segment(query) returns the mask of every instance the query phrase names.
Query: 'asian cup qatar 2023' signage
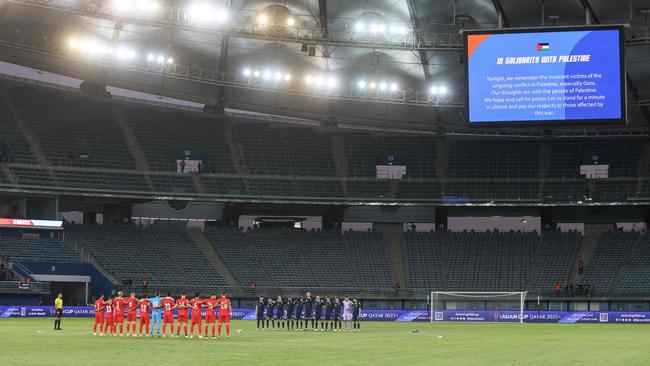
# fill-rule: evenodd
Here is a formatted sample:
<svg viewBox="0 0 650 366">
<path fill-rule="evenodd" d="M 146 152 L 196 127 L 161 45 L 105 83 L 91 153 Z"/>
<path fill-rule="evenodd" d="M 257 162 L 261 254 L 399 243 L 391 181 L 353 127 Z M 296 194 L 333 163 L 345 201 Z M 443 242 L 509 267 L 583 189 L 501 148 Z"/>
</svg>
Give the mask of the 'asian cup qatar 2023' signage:
<svg viewBox="0 0 650 366">
<path fill-rule="evenodd" d="M 608 323 L 631 324 L 650 324 L 650 312 L 608 312 L 586 311 L 524 311 L 524 323 Z M 434 311 L 434 322 L 493 322 L 514 323 L 520 321 L 520 313 L 516 311 L 447 311 Z M 362 310 L 361 321 L 430 322 L 429 310 Z M 55 317 L 54 307 L 48 306 L 0 306 L 0 318 L 14 318 Z M 64 317 L 94 317 L 94 308 L 90 306 L 69 306 L 64 308 Z M 233 309 L 233 320 L 256 320 L 255 309 Z"/>
</svg>

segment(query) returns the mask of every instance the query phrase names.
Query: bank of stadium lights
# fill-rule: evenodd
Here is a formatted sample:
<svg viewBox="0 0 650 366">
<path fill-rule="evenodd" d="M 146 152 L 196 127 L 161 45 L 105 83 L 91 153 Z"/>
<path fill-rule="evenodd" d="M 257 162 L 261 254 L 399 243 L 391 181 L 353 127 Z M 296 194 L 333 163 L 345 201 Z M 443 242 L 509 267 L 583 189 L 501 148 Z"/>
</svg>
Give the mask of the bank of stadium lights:
<svg viewBox="0 0 650 366">
<path fill-rule="evenodd" d="M 354 28 L 357 33 L 364 34 L 368 33 L 377 35 L 378 34 L 387 34 L 387 33 L 395 35 L 405 35 L 410 31 L 407 27 L 403 25 L 391 25 L 387 27 L 386 24 L 374 22 L 366 23 L 362 21 L 355 22 Z"/>
<path fill-rule="evenodd" d="M 187 21 L 195 24 L 208 26 L 211 25 L 218 25 L 227 21 L 229 17 L 229 11 L 222 5 L 218 5 L 207 2 L 197 2 L 189 5 L 186 9 L 185 13 Z"/>
<path fill-rule="evenodd" d="M 70 38 L 67 42 L 67 46 L 71 51 L 83 56 L 91 58 L 134 63 L 140 61 L 139 54 L 137 50 L 131 47 L 120 45 L 115 46 L 95 40 L 89 39 L 84 39 Z M 174 64 L 174 59 L 169 55 L 158 53 L 150 53 L 145 57 L 149 65 L 170 65 Z"/>
<path fill-rule="evenodd" d="M 400 90 L 399 84 L 395 82 L 385 81 L 381 81 L 377 82 L 373 81 L 366 82 L 368 81 L 362 79 L 358 81 L 356 85 L 358 89 L 363 90 L 377 90 L 381 92 L 385 92 L 389 91 L 392 92 L 396 92 Z"/>
<path fill-rule="evenodd" d="M 268 15 L 263 13 L 263 14 L 258 15 L 256 19 L 257 24 L 261 26 L 272 25 L 282 25 L 280 24 L 272 24 L 272 20 Z M 284 25 L 291 27 L 296 25 L 296 21 L 294 18 L 290 16 L 291 17 L 287 17 Z"/>
<path fill-rule="evenodd" d="M 151 16 L 156 14 L 160 9 L 160 5 L 157 1 L 153 0 L 112 0 L 112 9 L 113 13 L 121 15 L 138 16 Z"/>
<path fill-rule="evenodd" d="M 309 74 L 305 76 L 304 81 L 305 86 L 311 88 L 316 92 L 330 92 L 334 91 L 338 88 L 339 84 L 338 79 L 334 76 L 320 75 L 313 75 Z"/>
<path fill-rule="evenodd" d="M 433 85 L 435 86 L 431 86 L 429 91 L 432 96 L 443 96 L 447 95 L 449 91 L 447 87 L 443 85 Z"/>
<path fill-rule="evenodd" d="M 277 84 L 282 83 L 287 83 L 292 80 L 292 76 L 290 73 L 280 70 L 264 69 L 260 71 L 259 69 L 244 68 L 242 71 L 243 76 L 250 82 L 254 82 L 273 83 Z"/>
</svg>

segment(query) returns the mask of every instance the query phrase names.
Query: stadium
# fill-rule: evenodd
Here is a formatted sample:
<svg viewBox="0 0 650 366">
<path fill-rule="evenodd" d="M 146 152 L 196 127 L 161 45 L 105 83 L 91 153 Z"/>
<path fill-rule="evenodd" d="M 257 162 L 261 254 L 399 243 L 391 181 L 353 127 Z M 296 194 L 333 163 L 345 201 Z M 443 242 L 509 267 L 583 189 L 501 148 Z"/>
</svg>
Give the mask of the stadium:
<svg viewBox="0 0 650 366">
<path fill-rule="evenodd" d="M 190 362 L 254 365 L 334 364 L 339 365 L 547 365 L 552 364 L 647 365 L 647 326 L 650 322 L 650 137 L 650 0 L 434 0 L 299 1 L 227 0 L 0 0 L 0 339 L 0 365 L 167 364 Z"/>
</svg>

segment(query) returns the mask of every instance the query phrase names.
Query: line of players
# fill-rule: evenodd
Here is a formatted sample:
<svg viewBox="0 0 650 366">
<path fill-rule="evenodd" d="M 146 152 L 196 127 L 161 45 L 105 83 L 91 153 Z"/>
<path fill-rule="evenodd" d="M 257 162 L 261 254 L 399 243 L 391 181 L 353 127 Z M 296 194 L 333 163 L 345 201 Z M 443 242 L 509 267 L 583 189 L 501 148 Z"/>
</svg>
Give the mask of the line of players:
<svg viewBox="0 0 650 366">
<path fill-rule="evenodd" d="M 356 299 L 350 299 L 346 296 L 342 302 L 339 297 L 322 299 L 319 295 L 312 299 L 309 291 L 304 298 L 283 298 L 279 296 L 274 300 L 260 296 L 256 307 L 257 330 L 275 329 L 277 324 L 277 330 L 318 331 L 319 327 L 321 331 L 349 331 L 360 332 L 361 303 Z M 341 328 L 343 319 L 344 329 Z"/>
<path fill-rule="evenodd" d="M 208 330 L 210 325 L 213 340 L 217 329 L 217 337 L 221 337 L 222 323 L 226 325 L 226 337 L 230 338 L 230 322 L 232 315 L 232 306 L 231 301 L 223 291 L 218 299 L 215 293 L 207 298 L 201 298 L 200 293 L 196 293 L 194 298 L 189 299 L 184 292 L 176 301 L 169 293 L 163 298 L 160 293 L 150 298 L 146 296 L 139 300 L 133 291 L 127 299 L 121 291 L 113 298 L 109 297 L 105 299 L 103 293 L 98 297 L 94 305 L 95 317 L 93 332 L 96 337 L 98 326 L 100 336 L 109 335 L 116 336 L 118 325 L 120 337 L 124 335 L 123 329 L 126 310 L 126 336 L 143 336 L 143 327 L 145 337 L 154 336 L 156 328 L 158 336 L 166 337 L 167 326 L 170 325 L 170 336 L 179 337 L 182 327 L 186 338 L 193 338 L 195 325 L 198 329 L 199 338 L 208 337 Z M 137 310 L 140 309 L 140 324 L 139 331 L 136 335 Z M 175 333 L 174 318 L 174 309 L 177 309 L 178 321 L 178 326 Z M 201 311 L 205 308 L 205 322 L 206 320 L 204 334 L 202 330 L 203 317 Z M 190 331 L 188 335 L 188 322 L 191 319 Z M 191 318 L 187 316 L 191 309 Z M 218 327 L 214 325 L 218 319 Z M 218 308 L 219 312 L 218 318 L 216 312 Z"/>
</svg>

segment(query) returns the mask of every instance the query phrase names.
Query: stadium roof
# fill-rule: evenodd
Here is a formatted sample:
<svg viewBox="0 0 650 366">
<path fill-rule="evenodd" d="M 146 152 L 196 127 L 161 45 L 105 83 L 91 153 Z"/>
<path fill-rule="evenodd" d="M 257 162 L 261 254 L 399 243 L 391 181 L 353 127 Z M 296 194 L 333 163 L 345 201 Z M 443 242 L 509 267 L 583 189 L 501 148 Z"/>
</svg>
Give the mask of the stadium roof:
<svg viewBox="0 0 650 366">
<path fill-rule="evenodd" d="M 153 0 L 24 1 L 4 0 L 0 5 L 0 60 L 118 87 L 226 107 L 328 121 L 427 127 L 431 128 L 463 124 L 462 94 L 464 73 L 461 54 L 461 31 L 476 28 L 560 26 L 594 24 L 628 24 L 627 70 L 631 104 L 635 106 L 629 115 L 633 125 L 646 125 L 650 116 L 641 105 L 650 83 L 650 35 L 646 26 L 650 9 L 650 1 L 570 0 L 523 1 L 519 0 L 381 0 L 355 1 L 311 0 L 277 2 L 254 0 L 169 1 Z M 152 60 L 160 56 L 166 61 L 159 68 L 143 70 L 126 63 L 115 66 L 91 61 L 71 52 L 65 45 L 72 40 L 79 42 L 90 40 L 119 47 Z M 350 92 L 331 93 L 326 90 L 309 92 L 297 87 L 309 76 L 320 81 L 325 89 L 329 83 Z M 359 81 L 387 89 L 385 94 L 354 91 Z M 432 85 L 445 86 L 449 91 L 447 96 L 432 99 L 428 92 Z M 246 82 L 256 71 L 269 77 L 270 84 Z"/>
</svg>

